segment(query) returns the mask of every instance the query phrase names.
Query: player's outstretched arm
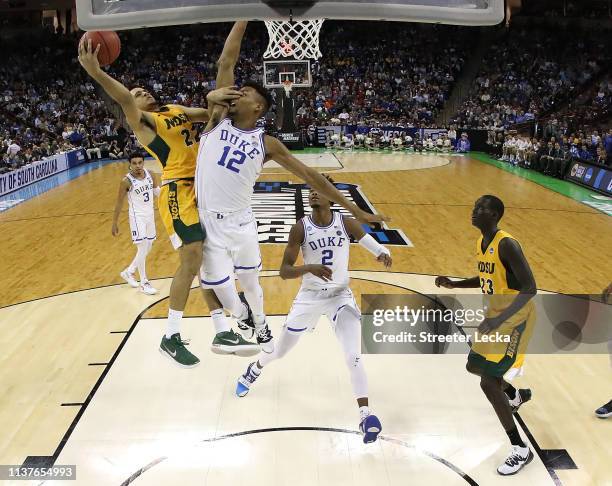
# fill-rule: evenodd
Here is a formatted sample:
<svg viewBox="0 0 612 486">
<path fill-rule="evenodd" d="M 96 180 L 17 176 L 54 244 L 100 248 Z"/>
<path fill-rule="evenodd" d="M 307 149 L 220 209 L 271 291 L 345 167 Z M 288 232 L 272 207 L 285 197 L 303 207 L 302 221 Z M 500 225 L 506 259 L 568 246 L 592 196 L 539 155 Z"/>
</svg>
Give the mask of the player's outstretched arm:
<svg viewBox="0 0 612 486">
<path fill-rule="evenodd" d="M 159 174 L 155 173 L 151 173 L 151 175 L 153 179 L 153 192 L 155 197 L 159 197 L 161 190 L 161 179 Z"/>
<path fill-rule="evenodd" d="M 325 177 L 315 170 L 305 165 L 291 154 L 287 148 L 276 138 L 266 135 L 265 140 L 266 160 L 273 160 L 292 173 L 306 182 L 328 199 L 342 206 L 354 215 L 356 219 L 363 223 L 370 224 L 376 222 L 387 221 L 388 218 L 380 214 L 371 214 L 364 211 L 344 197 Z"/>
<path fill-rule="evenodd" d="M 460 280 L 456 281 L 451 281 L 449 277 L 445 276 L 440 276 L 435 278 L 435 285 L 438 287 L 444 287 L 449 289 L 460 288 L 480 288 L 480 280 L 478 276 L 470 278 Z"/>
<path fill-rule="evenodd" d="M 229 104 L 234 100 L 239 98 L 244 95 L 239 91 L 236 90 L 234 86 L 230 86 L 210 91 L 207 95 L 208 106 L 211 107 L 214 105 L 220 105 L 224 107 L 229 107 Z M 205 123 L 209 121 L 212 111 L 208 108 L 183 107 L 182 108 L 184 112 L 192 122 L 200 122 Z"/>
<path fill-rule="evenodd" d="M 304 228 L 302 223 L 298 222 L 291 228 L 289 238 L 288 244 L 285 250 L 282 263 L 280 270 L 280 277 L 283 279 L 293 279 L 302 277 L 305 273 L 311 273 L 325 281 L 331 280 L 332 272 L 330 268 L 324 265 L 309 265 L 295 266 L 302 242 L 304 239 Z"/>
<path fill-rule="evenodd" d="M 120 183 L 113 216 L 112 229 L 112 235 L 116 237 L 119 233 L 118 224 L 118 219 L 122 209 L 124 201 L 130 188 L 131 184 L 126 176 Z"/>
<path fill-rule="evenodd" d="M 213 109 L 207 124 L 205 128 L 205 132 L 208 132 L 214 129 L 219 123 L 222 120 L 227 116 L 227 108 L 221 105 L 214 105 Z"/>
<path fill-rule="evenodd" d="M 234 24 L 226 40 L 221 54 L 217 63 L 218 70 L 216 80 L 216 87 L 220 88 L 234 85 L 234 70 L 240 54 L 241 44 L 248 22 L 246 21 L 237 21 Z"/>
<path fill-rule="evenodd" d="M 390 268 L 392 264 L 391 252 L 384 246 L 379 243 L 370 235 L 365 232 L 359 222 L 352 218 L 342 215 L 344 225 L 350 236 L 371 253 L 375 256 L 377 260 L 383 263 L 386 268 Z"/>
<path fill-rule="evenodd" d="M 112 99 L 120 105 L 131 128 L 135 131 L 139 130 L 143 117 L 143 112 L 137 107 L 132 95 L 126 87 L 103 71 L 100 66 L 97 56 L 100 48 L 100 43 L 94 51 L 92 48 L 91 38 L 86 41 L 79 44 L 78 57 L 79 62 L 86 71 L 105 91 Z"/>
</svg>

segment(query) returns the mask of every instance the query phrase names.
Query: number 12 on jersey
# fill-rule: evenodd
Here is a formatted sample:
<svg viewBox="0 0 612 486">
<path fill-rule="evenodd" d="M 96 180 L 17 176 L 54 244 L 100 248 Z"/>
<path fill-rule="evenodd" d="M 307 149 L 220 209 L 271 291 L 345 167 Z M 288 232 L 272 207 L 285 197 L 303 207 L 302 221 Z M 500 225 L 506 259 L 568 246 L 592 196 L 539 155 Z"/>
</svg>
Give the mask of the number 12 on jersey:
<svg viewBox="0 0 612 486">
<path fill-rule="evenodd" d="M 236 173 L 240 173 L 240 168 L 234 165 L 240 165 L 245 162 L 246 154 L 239 150 L 235 150 L 231 153 L 233 157 L 226 162 L 226 160 L 232 147 L 230 146 L 225 146 L 223 150 L 223 154 L 217 164 L 226 168 Z"/>
</svg>

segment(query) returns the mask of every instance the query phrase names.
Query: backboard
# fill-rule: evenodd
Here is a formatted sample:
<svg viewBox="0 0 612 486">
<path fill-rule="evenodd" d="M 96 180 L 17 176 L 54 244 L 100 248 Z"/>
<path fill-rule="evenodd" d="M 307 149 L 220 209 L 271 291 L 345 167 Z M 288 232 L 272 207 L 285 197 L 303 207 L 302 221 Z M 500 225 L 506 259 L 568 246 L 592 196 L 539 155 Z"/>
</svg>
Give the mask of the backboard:
<svg viewBox="0 0 612 486">
<path fill-rule="evenodd" d="M 312 83 L 310 67 L 310 60 L 264 60 L 264 86 L 267 88 L 279 88 L 283 87 L 283 82 L 287 80 L 291 81 L 294 88 L 306 87 L 310 87 Z"/>
<path fill-rule="evenodd" d="M 167 25 L 195 23 L 224 22 L 239 20 L 289 20 L 290 16 L 302 19 L 380 20 L 455 24 L 460 25 L 493 25 L 501 22 L 504 17 L 504 0 L 231 0 L 76 0 L 78 25 L 85 30 L 118 30 Z"/>
</svg>

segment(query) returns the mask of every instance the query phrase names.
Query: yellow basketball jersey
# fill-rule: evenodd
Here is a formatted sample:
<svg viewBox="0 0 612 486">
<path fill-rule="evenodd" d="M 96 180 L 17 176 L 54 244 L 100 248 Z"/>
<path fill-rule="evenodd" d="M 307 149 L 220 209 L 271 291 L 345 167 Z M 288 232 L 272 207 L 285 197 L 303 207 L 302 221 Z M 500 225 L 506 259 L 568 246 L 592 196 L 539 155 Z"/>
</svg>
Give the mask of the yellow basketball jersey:
<svg viewBox="0 0 612 486">
<path fill-rule="evenodd" d="M 162 176 L 163 180 L 183 178 L 194 178 L 198 148 L 198 142 L 196 138 L 196 133 L 192 126 L 192 123 L 181 107 L 177 105 L 166 105 L 161 107 L 159 111 L 150 113 L 155 121 L 156 137 L 149 145 L 144 147 L 150 154 L 160 162 L 163 168 Z"/>
<path fill-rule="evenodd" d="M 499 249 L 499 243 L 505 238 L 515 239 L 507 232 L 499 230 L 487 248 L 482 250 L 482 236 L 478 239 L 476 250 L 480 283 L 483 294 L 487 317 L 494 317 L 498 315 L 509 306 L 519 292 L 520 285 L 514 274 L 504 266 L 500 258 Z M 503 323 L 495 332 L 502 335 L 506 334 L 510 336 L 510 344 L 505 342 L 499 343 L 476 342 L 472 347 L 473 351 L 485 357 L 488 361 L 497 362 L 508 356 L 514 360 L 512 367 L 518 369 L 522 366 L 525 352 L 535 324 L 535 307 L 532 299 L 524 307 Z M 525 325 L 524 329 L 516 327 Z"/>
<path fill-rule="evenodd" d="M 485 294 L 485 301 L 490 312 L 496 312 L 506 307 L 513 299 L 504 298 L 500 296 L 513 296 L 519 293 L 519 285 L 514 275 L 506 269 L 500 258 L 499 249 L 499 244 L 502 239 L 507 238 L 515 239 L 509 233 L 499 230 L 495 235 L 488 247 L 483 252 L 482 245 L 483 236 L 478 239 L 476 248 L 478 267 L 478 273 L 482 293 Z"/>
<path fill-rule="evenodd" d="M 507 238 L 515 239 L 508 233 L 500 229 L 495 235 L 488 247 L 483 252 L 482 247 L 483 236 L 477 240 L 477 250 L 478 272 L 482 292 L 489 295 L 496 294 L 517 294 L 519 286 L 513 275 L 508 273 L 500 258 L 499 251 L 499 244 L 502 239 Z"/>
</svg>

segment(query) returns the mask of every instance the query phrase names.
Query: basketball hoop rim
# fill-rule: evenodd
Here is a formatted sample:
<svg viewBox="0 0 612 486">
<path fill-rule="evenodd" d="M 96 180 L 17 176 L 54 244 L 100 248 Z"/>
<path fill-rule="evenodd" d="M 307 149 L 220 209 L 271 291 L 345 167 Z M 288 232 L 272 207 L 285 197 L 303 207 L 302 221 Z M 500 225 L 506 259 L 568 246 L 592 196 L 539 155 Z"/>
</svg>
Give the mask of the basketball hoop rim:
<svg viewBox="0 0 612 486">
<path fill-rule="evenodd" d="M 291 80 L 287 79 L 286 80 L 282 82 L 283 86 L 283 90 L 284 89 L 287 96 L 290 96 L 292 89 L 294 83 Z"/>
<path fill-rule="evenodd" d="M 265 20 L 264 23 L 268 32 L 269 42 L 266 50 L 263 55 L 264 59 L 285 58 L 293 58 L 298 60 L 309 59 L 319 59 L 322 55 L 319 46 L 319 36 L 322 25 L 325 20 L 324 18 L 318 18 L 314 19 L 274 20 Z"/>
</svg>

